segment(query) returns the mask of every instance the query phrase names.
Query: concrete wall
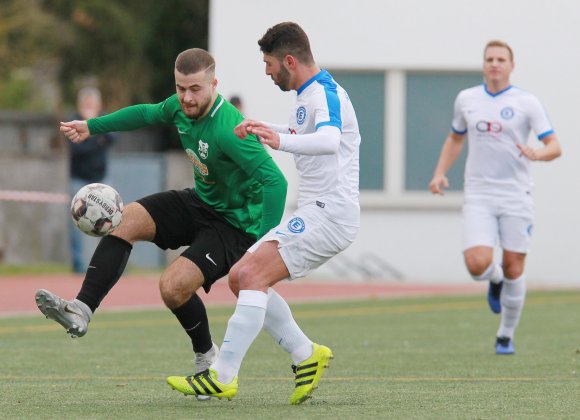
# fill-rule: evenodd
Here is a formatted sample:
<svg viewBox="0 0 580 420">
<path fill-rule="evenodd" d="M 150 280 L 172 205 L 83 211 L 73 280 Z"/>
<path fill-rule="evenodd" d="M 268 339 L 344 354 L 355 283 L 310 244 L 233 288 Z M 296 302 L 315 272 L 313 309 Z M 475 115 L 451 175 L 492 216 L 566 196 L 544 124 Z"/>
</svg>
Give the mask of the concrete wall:
<svg viewBox="0 0 580 420">
<path fill-rule="evenodd" d="M 41 191 L 55 194 L 54 198 L 67 193 L 68 166 L 64 149 L 58 141 L 55 118 L 45 114 L 14 112 L 1 112 L 0 117 L 0 191 Z M 0 199 L 0 260 L 14 264 L 25 264 L 37 261 L 65 261 L 68 257 L 66 219 L 60 216 L 66 207 L 64 203 L 35 202 Z M 27 200 L 40 198 L 36 196 L 27 198 Z"/>
<path fill-rule="evenodd" d="M 68 263 L 70 259 L 69 250 L 69 237 L 68 158 L 66 144 L 57 131 L 56 117 L 46 114 L 2 111 L 0 115 L 0 263 L 27 265 L 42 263 Z M 132 133 L 120 133 L 114 148 L 110 153 L 109 175 L 106 181 L 118 189 L 126 204 L 146 195 L 170 188 L 183 188 L 194 185 L 191 164 L 180 150 L 165 153 L 155 152 L 163 143 L 157 132 L 140 130 Z M 144 268 L 160 268 L 177 255 L 174 251 L 165 253 L 152 245 L 143 243 L 135 245 L 129 265 Z M 88 261 L 98 243 L 98 239 L 83 235 L 84 258 Z"/>
<path fill-rule="evenodd" d="M 65 215 L 67 207 L 66 203 L 56 203 L 0 200 L 0 251 L 2 256 L 0 260 L 13 264 L 25 264 L 35 262 L 62 262 L 68 260 L 68 234 Z M 0 155 L 0 184 L 3 189 L 29 191 L 42 191 L 66 194 L 66 186 L 68 174 L 67 160 L 56 154 L 49 157 L 12 156 Z"/>
<path fill-rule="evenodd" d="M 580 37 L 580 2 L 573 0 L 540 1 L 536 0 L 490 0 L 484 3 L 468 0 L 355 1 L 297 0 L 290 4 L 267 0 L 248 0 L 241 2 L 211 0 L 210 50 L 216 58 L 219 88 L 224 95 L 240 94 L 246 102 L 246 112 L 249 117 L 275 122 L 285 122 L 294 94 L 281 92 L 265 74 L 257 41 L 268 27 L 282 21 L 295 20 L 308 32 L 318 65 L 335 69 L 382 70 L 389 72 L 412 70 L 477 70 L 481 68 L 483 46 L 491 39 L 503 39 L 510 43 L 515 51 L 516 69 L 512 78 L 513 83 L 537 95 L 546 107 L 563 145 L 564 156 L 556 162 L 533 164 L 536 183 L 536 226 L 527 270 L 530 282 L 548 286 L 555 283 L 576 284 L 578 280 L 576 261 L 580 252 L 579 237 L 577 181 L 580 177 L 580 144 L 576 128 L 580 97 L 580 85 L 577 80 L 580 69 L 577 41 Z M 362 227 L 356 242 L 340 258 L 318 271 L 317 276 L 334 276 L 342 274 L 356 278 L 350 271 L 361 273 L 367 268 L 386 279 L 395 277 L 392 272 L 407 280 L 431 282 L 459 282 L 468 280 L 460 252 L 461 238 L 460 196 L 430 197 L 427 192 L 419 196 L 388 194 L 379 197 L 362 193 Z M 277 151 L 274 156 L 289 177 L 291 190 L 289 203 L 295 202 L 296 178 L 292 160 Z M 404 89 L 400 83 L 395 88 Z"/>
</svg>

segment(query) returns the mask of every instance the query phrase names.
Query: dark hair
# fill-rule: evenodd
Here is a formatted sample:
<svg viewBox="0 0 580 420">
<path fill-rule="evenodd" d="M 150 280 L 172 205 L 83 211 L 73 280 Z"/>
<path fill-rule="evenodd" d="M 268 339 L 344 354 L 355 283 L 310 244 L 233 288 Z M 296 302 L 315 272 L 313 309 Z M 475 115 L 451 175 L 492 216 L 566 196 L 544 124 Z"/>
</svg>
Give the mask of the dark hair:
<svg viewBox="0 0 580 420">
<path fill-rule="evenodd" d="M 230 97 L 229 101 L 232 105 L 237 106 L 235 107 L 241 106 L 242 102 L 240 97 L 236 95 L 234 95 Z"/>
<path fill-rule="evenodd" d="M 210 72 L 215 75 L 215 62 L 212 56 L 205 50 L 197 48 L 189 49 L 182 52 L 177 56 L 175 63 L 175 69 L 182 74 L 187 75 L 203 71 Z"/>
<path fill-rule="evenodd" d="M 268 29 L 258 43 L 262 52 L 280 59 L 287 55 L 291 55 L 298 59 L 301 63 L 308 65 L 314 64 L 313 56 L 311 51 L 308 37 L 302 28 L 297 24 L 293 22 L 282 22 Z"/>
</svg>

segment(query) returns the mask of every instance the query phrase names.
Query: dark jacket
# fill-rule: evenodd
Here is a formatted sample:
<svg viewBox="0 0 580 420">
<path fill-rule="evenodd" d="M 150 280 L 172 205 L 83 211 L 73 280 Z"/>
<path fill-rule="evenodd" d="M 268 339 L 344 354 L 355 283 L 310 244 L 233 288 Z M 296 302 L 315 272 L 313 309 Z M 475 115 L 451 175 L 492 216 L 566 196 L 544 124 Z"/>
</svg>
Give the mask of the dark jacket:
<svg viewBox="0 0 580 420">
<path fill-rule="evenodd" d="M 70 177 L 84 180 L 88 183 L 101 182 L 106 175 L 107 169 L 108 149 L 114 141 L 114 135 L 110 133 L 105 133 L 92 136 L 80 143 L 69 142 L 70 148 Z M 80 115 L 76 114 L 72 119 L 81 119 Z"/>
</svg>

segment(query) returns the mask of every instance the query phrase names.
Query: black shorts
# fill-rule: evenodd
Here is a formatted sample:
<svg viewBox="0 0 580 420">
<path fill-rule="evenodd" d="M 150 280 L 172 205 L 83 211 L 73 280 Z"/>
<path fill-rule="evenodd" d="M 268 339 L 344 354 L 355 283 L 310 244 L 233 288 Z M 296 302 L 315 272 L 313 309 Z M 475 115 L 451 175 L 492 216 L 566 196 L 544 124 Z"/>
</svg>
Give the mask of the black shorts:
<svg viewBox="0 0 580 420">
<path fill-rule="evenodd" d="M 190 260 L 199 267 L 205 277 L 203 287 L 207 294 L 215 281 L 228 274 L 231 267 L 242 257 L 249 247 L 255 243 L 256 239 L 233 226 L 211 207 L 201 200 L 194 189 L 172 190 L 154 194 L 137 200 L 150 214 L 156 225 L 156 233 L 153 242 L 161 249 L 176 249 L 183 246 L 189 247 L 180 255 Z"/>
</svg>

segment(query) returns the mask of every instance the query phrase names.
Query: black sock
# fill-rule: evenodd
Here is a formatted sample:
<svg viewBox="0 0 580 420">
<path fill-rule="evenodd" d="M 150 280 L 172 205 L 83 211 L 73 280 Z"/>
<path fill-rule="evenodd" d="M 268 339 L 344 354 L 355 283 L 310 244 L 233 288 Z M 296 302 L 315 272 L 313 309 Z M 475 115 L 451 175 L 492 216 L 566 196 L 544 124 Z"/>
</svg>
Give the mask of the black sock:
<svg viewBox="0 0 580 420">
<path fill-rule="evenodd" d="M 77 299 L 85 303 L 94 312 L 104 298 L 119 279 L 125 268 L 132 249 L 132 245 L 123 239 L 113 236 L 105 236 L 100 241 L 93 255 L 86 273 L 81 289 L 77 295 Z"/>
<path fill-rule="evenodd" d="M 191 339 L 194 352 L 205 353 L 211 349 L 213 344 L 212 342 L 206 310 L 202 300 L 195 293 L 186 303 L 179 307 L 171 310 L 177 318 L 184 329 Z"/>
</svg>

